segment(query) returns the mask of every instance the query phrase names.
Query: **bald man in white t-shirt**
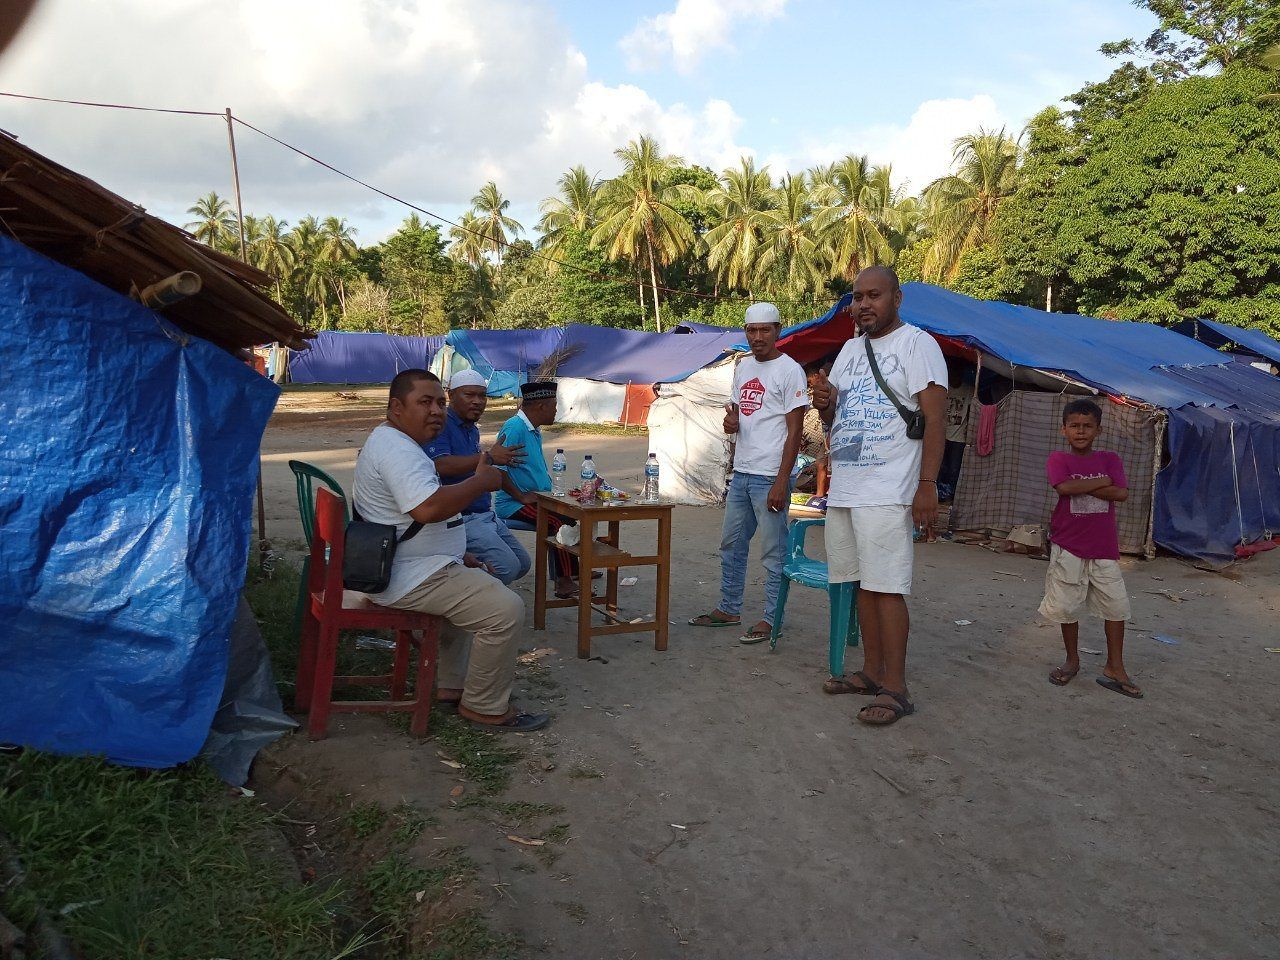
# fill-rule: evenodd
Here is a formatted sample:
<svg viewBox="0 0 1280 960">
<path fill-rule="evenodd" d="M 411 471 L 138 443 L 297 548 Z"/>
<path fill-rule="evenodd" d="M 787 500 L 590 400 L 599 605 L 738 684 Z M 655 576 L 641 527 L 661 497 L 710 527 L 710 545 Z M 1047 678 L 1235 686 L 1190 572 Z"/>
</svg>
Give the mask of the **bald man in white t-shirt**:
<svg viewBox="0 0 1280 960">
<path fill-rule="evenodd" d="M 938 513 L 937 477 L 945 446 L 945 408 L 948 372 L 938 343 L 923 330 L 904 324 L 899 315 L 902 293 L 894 270 L 877 266 L 861 271 L 854 283 L 852 308 L 860 335 L 844 344 L 828 377 L 820 377 L 813 387 L 813 403 L 830 427 L 831 480 L 828 494 L 825 533 L 830 583 L 860 582 L 857 601 L 864 655 L 863 669 L 845 677 L 831 677 L 823 686 L 829 694 L 855 693 L 875 697 L 858 712 L 858 720 L 871 725 L 889 725 L 915 711 L 907 692 L 905 673 L 909 620 L 906 597 L 911 592 L 913 569 L 913 525 L 930 535 Z M 923 435 L 911 436 L 906 419 L 924 415 Z"/>
</svg>

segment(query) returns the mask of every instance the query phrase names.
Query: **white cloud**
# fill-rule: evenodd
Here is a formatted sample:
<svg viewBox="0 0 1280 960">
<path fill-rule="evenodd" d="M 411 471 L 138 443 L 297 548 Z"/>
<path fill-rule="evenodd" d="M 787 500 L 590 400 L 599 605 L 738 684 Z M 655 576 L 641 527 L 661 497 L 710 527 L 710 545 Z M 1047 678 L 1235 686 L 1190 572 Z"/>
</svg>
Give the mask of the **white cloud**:
<svg viewBox="0 0 1280 960">
<path fill-rule="evenodd" d="M 609 176 L 617 169 L 612 150 L 644 132 L 693 162 L 726 164 L 740 149 L 733 139 L 742 122 L 726 101 L 711 99 L 700 105 L 660 104 L 639 87 L 592 82 L 585 58 L 546 5 L 518 0 L 344 0 L 237 0 L 216 5 L 190 0 L 44 0 L 35 19 L 0 64 L 0 89 L 66 98 L 216 110 L 230 104 L 237 115 L 374 184 L 449 216 L 458 213 L 485 179 L 494 179 L 531 227 L 537 204 L 574 162 Z M 230 194 L 225 126 L 220 119 L 143 114 L 0 100 L 0 126 L 57 160 L 180 223 L 194 198 L 210 190 Z M 407 212 L 239 128 L 237 138 L 246 210 L 289 217 L 333 212 L 373 225 L 359 236 L 371 241 Z"/>
<path fill-rule="evenodd" d="M 904 184 L 910 193 L 918 193 L 933 180 L 950 172 L 954 139 L 983 127 L 990 129 L 1005 127 L 1016 136 L 1021 127 L 1004 116 L 993 97 L 981 93 L 967 99 L 934 99 L 922 102 L 905 125 L 878 125 L 857 129 L 839 130 L 805 143 L 793 155 L 768 157 L 772 170 L 800 168 L 818 163 L 827 163 L 851 153 L 868 155 L 873 163 L 892 165 L 894 184 Z"/>
<path fill-rule="evenodd" d="M 198 0 L 46 0 L 0 64 L 0 89 L 57 97 L 216 110 L 229 104 L 239 116 L 352 173 L 446 216 L 455 216 L 485 180 L 494 178 L 527 228 L 534 226 L 538 202 L 553 192 L 557 178 L 576 162 L 604 177 L 617 172 L 613 150 L 643 133 L 655 135 L 666 150 L 719 171 L 755 150 L 743 119 L 726 99 L 662 104 L 639 86 L 593 81 L 586 59 L 546 5 L 522 0 L 229 0 L 217 5 Z M 185 208 L 208 190 L 231 194 L 225 125 L 220 118 L 143 114 L 0 100 L 0 124 L 34 148 L 177 223 L 186 221 Z M 407 211 L 240 128 L 237 140 L 246 210 L 296 219 L 306 213 L 343 215 L 360 228 L 360 241 L 375 242 L 404 217 Z M 919 187 L 946 170 L 952 138 L 982 125 L 1003 123 L 991 96 L 925 102 L 905 126 L 841 130 L 814 138 L 786 157 L 773 157 L 773 175 L 852 152 L 868 152 Z M 770 136 L 765 122 L 755 133 Z"/>
<path fill-rule="evenodd" d="M 731 34 L 742 22 L 750 21 L 761 24 L 777 18 L 783 13 L 787 0 L 678 0 L 674 9 L 643 20 L 619 43 L 632 70 L 658 67 L 670 60 L 681 73 L 690 73 L 703 56 L 712 50 L 731 48 Z"/>
</svg>

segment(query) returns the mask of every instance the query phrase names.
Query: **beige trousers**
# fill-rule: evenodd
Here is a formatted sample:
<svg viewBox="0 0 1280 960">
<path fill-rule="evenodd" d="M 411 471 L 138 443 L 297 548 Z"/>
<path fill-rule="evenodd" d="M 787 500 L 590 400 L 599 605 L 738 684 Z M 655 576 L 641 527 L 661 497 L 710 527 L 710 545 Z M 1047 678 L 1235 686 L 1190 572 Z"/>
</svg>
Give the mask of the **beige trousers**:
<svg viewBox="0 0 1280 960">
<path fill-rule="evenodd" d="M 403 597 L 388 606 L 439 615 L 446 620 L 440 636 L 439 688 L 464 690 L 461 703 L 470 710 L 487 715 L 503 715 L 508 709 L 517 652 L 516 635 L 524 620 L 524 602 L 520 597 L 484 570 L 452 563 L 433 574 Z"/>
</svg>

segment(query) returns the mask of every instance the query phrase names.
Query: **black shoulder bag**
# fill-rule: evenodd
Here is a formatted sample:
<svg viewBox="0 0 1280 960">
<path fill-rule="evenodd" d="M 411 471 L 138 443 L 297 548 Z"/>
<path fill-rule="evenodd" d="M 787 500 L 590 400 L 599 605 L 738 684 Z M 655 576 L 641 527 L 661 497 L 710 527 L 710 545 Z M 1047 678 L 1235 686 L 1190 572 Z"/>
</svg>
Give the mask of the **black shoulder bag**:
<svg viewBox="0 0 1280 960">
<path fill-rule="evenodd" d="M 925 427 L 926 419 L 924 413 L 919 410 L 912 411 L 905 407 L 886 383 L 881 374 L 871 344 L 871 339 L 868 335 L 865 339 L 866 352 L 874 379 L 882 392 L 893 404 L 906 426 L 906 436 L 913 440 L 922 440 L 925 435 Z"/>
<path fill-rule="evenodd" d="M 362 519 L 353 504 L 354 519 L 346 527 L 343 566 L 343 585 L 348 589 L 370 594 L 380 593 L 388 587 L 397 546 L 415 536 L 425 526 L 420 522 L 414 521 L 399 538 L 394 525 L 369 522 Z"/>
</svg>

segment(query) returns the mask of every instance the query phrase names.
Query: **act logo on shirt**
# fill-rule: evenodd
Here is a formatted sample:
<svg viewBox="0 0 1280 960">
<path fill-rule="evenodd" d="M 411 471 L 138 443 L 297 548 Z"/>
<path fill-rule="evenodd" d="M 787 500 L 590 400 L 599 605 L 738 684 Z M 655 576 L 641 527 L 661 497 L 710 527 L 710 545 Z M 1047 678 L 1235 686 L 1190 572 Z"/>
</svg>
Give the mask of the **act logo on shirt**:
<svg viewBox="0 0 1280 960">
<path fill-rule="evenodd" d="M 754 378 L 742 386 L 740 393 L 739 408 L 742 415 L 749 416 L 762 407 L 766 389 L 759 378 Z"/>
</svg>

